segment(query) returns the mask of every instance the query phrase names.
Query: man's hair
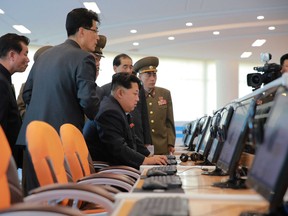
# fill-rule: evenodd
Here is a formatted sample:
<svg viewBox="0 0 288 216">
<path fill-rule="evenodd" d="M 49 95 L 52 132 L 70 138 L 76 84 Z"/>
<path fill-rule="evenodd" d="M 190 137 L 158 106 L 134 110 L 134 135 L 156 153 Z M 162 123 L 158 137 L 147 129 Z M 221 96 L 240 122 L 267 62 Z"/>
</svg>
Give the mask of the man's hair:
<svg viewBox="0 0 288 216">
<path fill-rule="evenodd" d="M 138 77 L 132 74 L 125 72 L 121 72 L 123 73 L 116 73 L 112 76 L 112 80 L 111 91 L 113 92 L 119 88 L 119 87 L 123 87 L 127 89 L 131 89 L 132 87 L 132 83 L 137 83 L 138 85 L 138 87 L 140 90 L 141 82 L 138 78 Z"/>
<path fill-rule="evenodd" d="M 8 33 L 0 37 L 0 58 L 5 57 L 11 49 L 19 53 L 22 51 L 22 47 L 21 42 L 28 46 L 30 42 L 29 38 L 25 37 L 27 36 L 18 35 L 14 33 Z"/>
<path fill-rule="evenodd" d="M 288 53 L 284 54 L 280 59 L 280 65 L 283 66 L 285 60 L 288 60 Z"/>
<path fill-rule="evenodd" d="M 80 27 L 87 28 L 91 28 L 93 25 L 93 20 L 94 20 L 98 23 L 100 23 L 100 20 L 97 14 L 97 13 L 94 12 L 85 8 L 77 8 L 75 9 L 74 9 L 67 14 L 66 21 L 66 26 L 67 36 L 75 35 L 78 31 Z"/>
<path fill-rule="evenodd" d="M 118 55 L 114 58 L 113 62 L 113 66 L 117 66 L 117 68 L 120 64 L 121 66 L 121 58 L 129 58 L 132 62 L 132 58 L 128 55 L 124 53 Z"/>
</svg>

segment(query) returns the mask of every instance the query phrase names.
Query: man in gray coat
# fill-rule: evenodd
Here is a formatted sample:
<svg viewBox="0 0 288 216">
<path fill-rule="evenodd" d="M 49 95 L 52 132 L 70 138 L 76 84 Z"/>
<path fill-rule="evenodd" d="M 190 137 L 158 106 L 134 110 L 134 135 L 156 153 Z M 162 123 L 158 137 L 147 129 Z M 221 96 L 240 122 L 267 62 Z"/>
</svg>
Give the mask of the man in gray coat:
<svg viewBox="0 0 288 216">
<path fill-rule="evenodd" d="M 34 64 L 31 70 L 25 85 L 23 93 L 23 100 L 28 106 L 16 144 L 21 145 L 26 145 L 25 138 L 26 127 L 32 120 L 40 120 L 51 124 L 58 132 L 61 125 L 65 123 L 71 123 L 81 130 L 84 125 L 84 114 L 90 119 L 94 119 L 98 109 L 99 103 L 99 99 L 96 93 L 96 69 L 95 60 L 92 53 L 95 49 L 99 38 L 97 24 L 100 22 L 97 14 L 84 8 L 77 8 L 68 13 L 66 20 L 66 28 L 68 39 L 62 44 L 52 47 L 41 55 Z"/>
</svg>

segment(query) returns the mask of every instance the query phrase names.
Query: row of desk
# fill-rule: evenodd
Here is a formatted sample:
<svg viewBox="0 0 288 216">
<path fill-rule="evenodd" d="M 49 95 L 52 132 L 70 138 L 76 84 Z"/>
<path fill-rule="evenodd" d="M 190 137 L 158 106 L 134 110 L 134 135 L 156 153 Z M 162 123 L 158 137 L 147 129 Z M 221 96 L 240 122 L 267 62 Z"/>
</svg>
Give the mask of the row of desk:
<svg viewBox="0 0 288 216">
<path fill-rule="evenodd" d="M 123 216 L 128 215 L 135 202 L 139 199 L 147 197 L 172 197 L 174 196 L 185 197 L 189 199 L 189 205 L 190 215 L 197 216 L 203 215 L 219 216 L 217 215 L 226 216 L 240 215 L 241 212 L 251 211 L 262 212 L 267 212 L 268 208 L 268 202 L 265 200 L 252 189 L 231 189 L 214 187 L 211 185 L 215 182 L 227 181 L 228 176 L 213 176 L 201 175 L 203 169 L 207 169 L 211 171 L 215 169 L 215 166 L 197 166 L 193 161 L 182 162 L 178 159 L 181 153 L 186 152 L 184 148 L 178 147 L 175 154 L 178 162 L 177 169 L 177 175 L 181 176 L 182 184 L 182 189 L 185 191 L 181 193 L 171 193 L 163 191 L 134 192 L 140 190 L 144 181 L 142 178 L 138 179 L 134 186 L 133 191 L 129 193 L 120 193 L 116 195 L 116 208 L 112 216 Z M 242 164 L 246 162 L 248 165 L 252 162 L 251 155 L 243 154 L 242 160 Z M 140 168 L 142 175 L 145 175 L 146 171 L 153 166 L 142 166 Z"/>
</svg>

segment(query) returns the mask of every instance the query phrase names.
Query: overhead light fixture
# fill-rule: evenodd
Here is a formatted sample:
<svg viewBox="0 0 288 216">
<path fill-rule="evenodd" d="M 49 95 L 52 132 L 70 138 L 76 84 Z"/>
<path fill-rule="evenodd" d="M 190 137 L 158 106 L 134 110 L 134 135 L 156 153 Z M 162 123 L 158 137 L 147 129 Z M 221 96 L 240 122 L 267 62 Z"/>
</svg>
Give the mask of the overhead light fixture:
<svg viewBox="0 0 288 216">
<path fill-rule="evenodd" d="M 97 13 L 98 14 L 102 13 L 101 12 L 99 8 L 95 2 L 83 2 L 83 6 L 84 5 L 86 9 L 91 10 Z"/>
<path fill-rule="evenodd" d="M 133 46 L 139 46 L 139 43 L 137 42 L 133 42 Z"/>
<path fill-rule="evenodd" d="M 257 39 L 252 45 L 252 47 L 259 47 L 263 45 L 266 41 L 265 39 Z"/>
<path fill-rule="evenodd" d="M 5 13 L 1 8 L 0 10 L 0 14 L 4 14 Z"/>
<path fill-rule="evenodd" d="M 259 20 L 263 20 L 264 18 L 264 16 L 260 15 L 261 16 L 257 16 L 258 21 Z"/>
<path fill-rule="evenodd" d="M 277 29 L 273 26 L 271 26 L 267 28 L 269 29 L 267 30 L 273 30 Z"/>
<path fill-rule="evenodd" d="M 213 35 L 219 35 L 221 33 L 219 31 L 215 31 L 214 30 Z"/>
<path fill-rule="evenodd" d="M 243 58 L 249 58 L 252 54 L 252 52 L 243 52 L 240 57 Z"/>
<path fill-rule="evenodd" d="M 167 38 L 169 39 L 167 40 L 175 40 L 175 37 L 171 36 Z"/>
<path fill-rule="evenodd" d="M 193 26 L 193 23 L 191 22 L 187 22 L 185 25 L 188 27 Z"/>
<path fill-rule="evenodd" d="M 137 33 L 137 30 L 133 29 L 129 31 L 131 32 L 130 33 L 134 34 Z"/>
<path fill-rule="evenodd" d="M 20 32 L 20 33 L 25 34 L 30 34 L 31 32 L 29 29 L 22 25 L 13 25 L 13 28 Z"/>
</svg>

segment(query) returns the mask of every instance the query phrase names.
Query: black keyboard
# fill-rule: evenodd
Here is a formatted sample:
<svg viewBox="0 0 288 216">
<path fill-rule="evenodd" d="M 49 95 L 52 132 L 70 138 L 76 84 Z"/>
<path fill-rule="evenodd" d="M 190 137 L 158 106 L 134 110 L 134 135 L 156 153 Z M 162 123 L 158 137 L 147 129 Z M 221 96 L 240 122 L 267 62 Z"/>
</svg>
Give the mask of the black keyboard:
<svg viewBox="0 0 288 216">
<path fill-rule="evenodd" d="M 157 171 L 161 171 L 166 173 L 168 175 L 173 175 L 177 173 L 177 166 L 175 165 L 170 165 L 166 166 L 163 166 L 155 167 L 148 169 L 146 175 L 149 176 L 153 176 L 153 174 L 152 173 L 157 170 Z"/>
<path fill-rule="evenodd" d="M 152 176 L 145 179 L 144 178 L 144 182 L 142 186 L 142 189 L 146 190 L 161 189 L 168 189 L 177 188 L 181 188 L 182 184 L 182 182 L 181 178 L 177 175 L 169 175 L 165 176 Z M 159 189 L 158 187 L 159 184 Z"/>
<path fill-rule="evenodd" d="M 176 156 L 174 155 L 166 155 L 167 159 L 170 160 L 171 159 L 176 160 Z"/>
<path fill-rule="evenodd" d="M 177 160 L 173 159 L 168 159 L 167 165 L 177 165 Z"/>
<path fill-rule="evenodd" d="M 135 205 L 132 208 L 129 214 L 129 216 L 156 216 L 154 215 L 161 216 L 188 216 L 189 214 L 189 202 L 187 198 L 177 197 L 155 197 L 151 198 L 144 198 L 140 200 L 136 201 Z"/>
</svg>

